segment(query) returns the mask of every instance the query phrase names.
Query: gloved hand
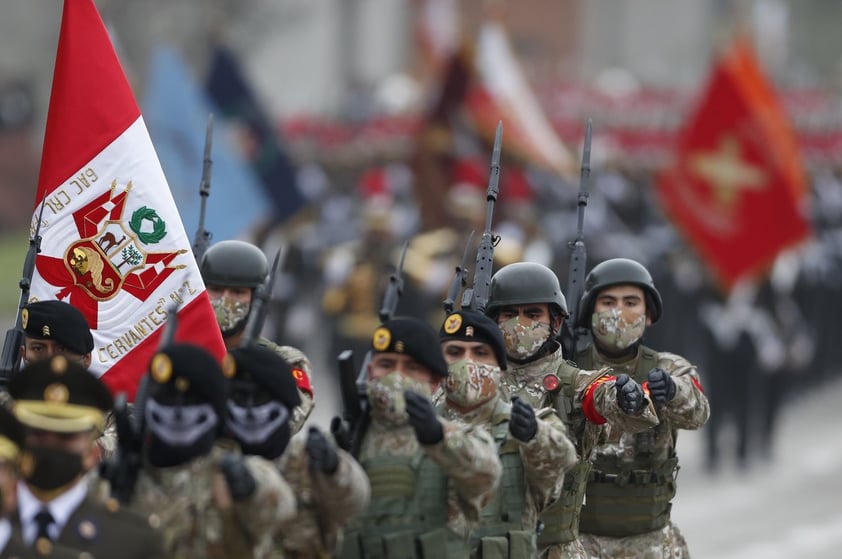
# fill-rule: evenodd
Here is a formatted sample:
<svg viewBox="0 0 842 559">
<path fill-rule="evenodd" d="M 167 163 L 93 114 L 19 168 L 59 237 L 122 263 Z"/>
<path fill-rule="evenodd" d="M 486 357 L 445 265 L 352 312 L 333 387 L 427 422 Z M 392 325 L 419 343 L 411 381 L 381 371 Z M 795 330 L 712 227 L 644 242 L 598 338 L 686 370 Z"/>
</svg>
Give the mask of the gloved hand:
<svg viewBox="0 0 842 559">
<path fill-rule="evenodd" d="M 650 394 L 654 402 L 659 403 L 665 403 L 670 401 L 675 397 L 676 391 L 676 386 L 670 374 L 659 368 L 653 368 L 648 375 L 648 386 Z"/>
<path fill-rule="evenodd" d="M 519 398 L 516 397 L 512 399 L 511 414 L 509 425 L 509 431 L 514 437 L 523 442 L 529 442 L 535 437 L 538 427 L 538 423 L 534 411 L 530 405 Z"/>
<path fill-rule="evenodd" d="M 321 432 L 318 428 L 311 426 L 308 431 L 306 445 L 306 449 L 309 455 L 309 467 L 310 471 L 319 472 L 328 475 L 332 475 L 337 471 L 339 464 L 339 458 L 335 447 Z"/>
<path fill-rule="evenodd" d="M 404 396 L 406 403 L 406 409 L 409 416 L 409 422 L 415 431 L 417 440 L 423 445 L 430 445 L 435 444 L 443 440 L 444 436 L 442 425 L 437 418 L 431 401 L 427 398 L 419 394 L 412 391 L 405 391 Z"/>
<path fill-rule="evenodd" d="M 240 456 L 232 454 L 228 454 L 221 459 L 218 466 L 227 483 L 231 497 L 234 501 L 240 501 L 248 498 L 256 491 L 256 483 L 253 476 L 247 467 L 244 458 Z"/>
<path fill-rule="evenodd" d="M 647 403 L 642 387 L 636 381 L 632 379 L 626 374 L 621 374 L 616 377 L 615 385 L 617 392 L 617 402 L 619 407 L 627 414 L 636 415 L 641 412 Z"/>
</svg>

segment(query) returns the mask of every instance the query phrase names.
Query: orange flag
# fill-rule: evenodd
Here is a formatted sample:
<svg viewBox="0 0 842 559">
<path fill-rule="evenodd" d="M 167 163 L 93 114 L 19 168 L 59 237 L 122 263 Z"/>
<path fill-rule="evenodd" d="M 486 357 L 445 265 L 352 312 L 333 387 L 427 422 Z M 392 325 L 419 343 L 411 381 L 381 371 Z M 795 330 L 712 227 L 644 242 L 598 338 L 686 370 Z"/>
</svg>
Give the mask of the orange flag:
<svg viewBox="0 0 842 559">
<path fill-rule="evenodd" d="M 657 192 L 666 213 L 697 251 L 726 291 L 739 279 L 764 274 L 780 252 L 806 239 L 812 231 L 808 216 L 808 187 L 795 137 L 771 85 L 762 74 L 759 64 L 746 38 L 736 38 L 715 64 L 706 91 L 679 137 L 675 161 L 657 180 Z"/>
</svg>

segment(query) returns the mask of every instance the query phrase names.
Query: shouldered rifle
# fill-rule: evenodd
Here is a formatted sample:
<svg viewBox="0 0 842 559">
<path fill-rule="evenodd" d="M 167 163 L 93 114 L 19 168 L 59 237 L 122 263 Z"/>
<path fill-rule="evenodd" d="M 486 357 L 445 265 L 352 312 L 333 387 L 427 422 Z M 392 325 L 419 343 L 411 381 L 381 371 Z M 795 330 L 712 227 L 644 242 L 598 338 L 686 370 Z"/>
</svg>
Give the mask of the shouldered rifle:
<svg viewBox="0 0 842 559">
<path fill-rule="evenodd" d="M 338 357 L 341 395 L 343 404 L 342 416 L 336 416 L 331 420 L 330 429 L 338 445 L 356 458 L 359 454 L 362 437 L 370 420 L 367 396 L 367 371 L 371 356 L 371 351 L 367 352 L 359 370 L 354 367 L 352 350 L 343 350 Z M 390 276 L 390 282 L 384 295 L 383 302 L 378 314 L 381 322 L 386 322 L 394 317 L 399 299 L 403 292 L 402 268 L 408 247 L 408 240 L 403 245 L 396 270 Z"/>
<path fill-rule="evenodd" d="M 140 380 L 135 398 L 134 410 L 130 408 L 126 393 L 121 391 L 116 397 L 113 412 L 118 441 L 117 452 L 115 456 L 100 465 L 100 476 L 109 482 L 112 496 L 123 504 L 129 504 L 132 500 L 138 475 L 143 464 L 143 441 L 145 429 L 145 406 L 148 395 L 149 373 L 145 372 Z M 174 343 L 177 326 L 177 307 L 174 305 L 167 309 L 167 317 L 158 346 L 159 351 Z"/>
<path fill-rule="evenodd" d="M 571 251 L 566 298 L 570 317 L 565 320 L 562 341 L 565 347 L 565 353 L 569 359 L 575 359 L 575 355 L 583 346 L 588 336 L 588 329 L 577 326 L 580 311 L 579 306 L 584 290 L 586 259 L 586 250 L 584 234 L 584 217 L 589 195 L 590 161 L 592 126 L 591 119 L 588 119 L 585 136 L 581 166 L 580 183 L 580 189 L 578 195 L 578 217 L 576 239 L 568 244 Z"/>
<path fill-rule="evenodd" d="M 244 332 L 241 342 L 241 346 L 246 346 L 256 342 L 259 337 L 269 313 L 269 304 L 274 288 L 281 263 L 281 257 L 283 252 L 283 248 L 279 248 L 275 255 L 270 273 L 264 284 L 255 290 L 251 304 L 250 314 Z"/>
<path fill-rule="evenodd" d="M 12 375 L 18 371 L 21 359 L 21 347 L 24 343 L 25 336 L 22 323 L 22 311 L 28 302 L 32 278 L 34 271 L 37 254 L 41 252 L 41 240 L 40 231 L 46 196 L 41 204 L 37 220 L 34 227 L 34 231 L 29 240 L 29 246 L 24 262 L 22 276 L 19 282 L 20 294 L 15 324 L 11 329 L 7 330 L 0 360 L 0 387 L 6 387 Z"/>
<path fill-rule="evenodd" d="M 209 245 L 211 233 L 205 229 L 206 204 L 210 193 L 210 185 L 212 161 L 211 156 L 211 150 L 213 130 L 213 115 L 211 112 L 208 117 L 204 150 L 202 174 L 199 187 L 200 201 L 200 210 L 198 227 L 194 236 L 192 249 L 197 262 L 201 263 L 202 258 Z"/>
<path fill-rule="evenodd" d="M 491 228 L 494 206 L 499 192 L 500 160 L 503 128 L 502 121 L 499 121 L 496 130 L 491 163 L 489 181 L 487 191 L 487 208 L 485 226 L 477 253 L 473 282 L 472 286 L 464 291 L 461 304 L 462 308 L 469 308 L 480 312 L 484 312 L 489 295 L 493 263 L 493 249 L 500 242 L 500 237 L 492 234 Z"/>
<path fill-rule="evenodd" d="M 461 262 L 456 267 L 454 277 L 448 290 L 447 298 L 443 301 L 444 309 L 449 315 L 454 309 L 454 305 L 460 291 L 467 287 L 467 263 L 471 248 L 474 235 L 474 231 L 471 231 L 467 242 L 465 248 Z"/>
</svg>

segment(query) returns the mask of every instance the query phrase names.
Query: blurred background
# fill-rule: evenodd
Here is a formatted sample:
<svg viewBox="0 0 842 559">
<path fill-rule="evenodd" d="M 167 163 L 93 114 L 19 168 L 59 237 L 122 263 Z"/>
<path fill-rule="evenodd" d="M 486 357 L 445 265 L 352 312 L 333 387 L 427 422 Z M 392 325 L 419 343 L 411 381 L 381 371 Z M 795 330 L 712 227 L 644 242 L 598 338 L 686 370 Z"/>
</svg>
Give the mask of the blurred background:
<svg viewBox="0 0 842 559">
<path fill-rule="evenodd" d="M 205 224 L 214 241 L 237 237 L 257 243 L 269 254 L 285 246 L 285 258 L 266 335 L 303 349 L 314 361 L 317 407 L 311 420 L 324 428 L 338 411 L 336 354 L 350 347 L 361 362 L 402 243 L 410 240 L 403 272 L 405 287 L 397 313 L 422 315 L 438 326 L 446 293 L 471 231 L 476 231 L 468 265 L 473 275 L 473 254 L 486 217 L 486 190 L 494 126 L 504 120 L 502 174 L 492 230 L 502 238 L 495 250 L 495 267 L 524 259 L 550 265 L 566 286 L 571 242 L 576 237 L 579 171 L 586 121 L 593 120 L 590 190 L 584 228 L 590 267 L 607 257 L 631 257 L 648 266 L 665 301 L 664 318 L 647 334 L 646 345 L 684 355 L 698 365 L 713 412 L 707 427 L 678 437 L 682 470 L 674 514 L 696 557 L 837 557 L 842 537 L 842 513 L 831 496 L 841 491 L 842 442 L 839 437 L 842 347 L 834 318 L 842 309 L 842 40 L 837 30 L 842 4 L 832 0 L 522 0 L 148 0 L 144 2 L 96 0 L 141 108 L 189 236 L 198 226 L 202 151 L 207 115 L 214 112 L 213 177 Z M 0 316 L 13 325 L 35 191 L 62 7 L 58 0 L 4 0 L 0 12 Z M 797 170 L 781 185 L 774 212 L 759 204 L 740 214 L 709 203 L 681 210 L 673 174 L 716 113 L 709 110 L 715 71 L 738 30 L 749 36 L 756 64 L 786 126 L 755 141 L 792 148 L 767 155 L 767 176 L 779 166 Z M 750 220 L 754 238 L 737 240 L 718 252 L 699 240 L 699 223 Z M 726 163 L 714 169 L 718 186 L 727 185 L 737 171 Z M 755 107 L 749 95 L 724 99 L 728 107 Z M 753 72 L 743 68 L 729 75 L 736 82 Z"/>
</svg>

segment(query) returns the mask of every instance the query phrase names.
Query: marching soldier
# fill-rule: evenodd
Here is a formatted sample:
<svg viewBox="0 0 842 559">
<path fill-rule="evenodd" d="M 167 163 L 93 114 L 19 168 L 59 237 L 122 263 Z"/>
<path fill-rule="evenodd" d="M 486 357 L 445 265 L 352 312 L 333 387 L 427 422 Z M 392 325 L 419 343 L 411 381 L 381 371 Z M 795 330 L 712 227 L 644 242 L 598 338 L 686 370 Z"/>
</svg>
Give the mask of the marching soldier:
<svg viewBox="0 0 842 559">
<path fill-rule="evenodd" d="M 254 245 L 240 240 L 226 240 L 214 244 L 205 253 L 200 264 L 200 270 L 219 324 L 226 347 L 230 350 L 240 345 L 255 296 L 255 290 L 265 283 L 269 270 L 268 262 L 262 250 Z M 294 409 L 291 423 L 293 432 L 298 432 L 311 413 L 314 405 L 314 395 L 311 383 L 313 369 L 311 361 L 302 351 L 291 346 L 280 346 L 265 338 L 259 338 L 259 344 L 273 349 L 290 364 L 299 392 L 301 404 Z"/>
<path fill-rule="evenodd" d="M 510 366 L 501 381 L 510 396 L 521 398 L 537 410 L 551 405 L 565 424 L 569 435 L 575 444 L 579 459 L 576 465 L 566 473 L 561 496 L 542 516 L 543 529 L 538 542 L 542 555 L 551 558 L 584 558 L 584 550 L 578 540 L 579 513 L 590 468 L 588 458 L 602 429 L 599 425 L 586 420 L 581 399 L 586 387 L 596 379 L 605 379 L 608 370 L 581 370 L 573 363 L 564 359 L 558 337 L 564 319 L 568 317 L 567 305 L 556 274 L 542 264 L 522 262 L 505 266 L 492 276 L 486 314 L 496 320 L 502 332 Z M 636 382 L 616 383 L 612 380 L 602 380 L 601 398 L 593 403 L 601 415 L 622 430 L 636 432 L 658 423 L 653 411 L 647 408 L 643 388 Z"/>
<path fill-rule="evenodd" d="M 420 559 L 469 558 L 469 536 L 482 510 L 496 491 L 501 475 L 501 468 L 493 438 L 480 427 L 437 417 L 430 397 L 448 372 L 435 331 L 426 323 L 416 318 L 395 318 L 384 323 L 375 330 L 372 341 L 372 357 L 367 370 L 371 420 L 361 439 L 360 461 L 369 477 L 371 485 L 371 502 L 365 510 L 351 521 L 345 531 L 340 558 L 397 558 L 414 557 Z"/>
<path fill-rule="evenodd" d="M 296 514 L 293 492 L 271 463 L 257 456 L 242 456 L 234 449 L 217 442 L 224 428 L 229 379 L 233 374 L 233 360 L 226 357 L 224 370 L 212 355 L 199 347 L 187 344 L 173 344 L 158 352 L 150 362 L 148 399 L 138 404 L 144 408 L 143 467 L 139 473 L 131 505 L 161 527 L 168 557 L 241 558 L 252 558 L 257 545 L 273 535 L 276 526 Z"/>
<path fill-rule="evenodd" d="M 115 500 L 103 505 L 89 490 L 86 475 L 99 462 L 99 450 L 95 441 L 112 406 L 112 398 L 107 388 L 85 368 L 61 354 L 29 365 L 11 379 L 8 390 L 14 401 L 14 414 L 24 427 L 24 448 L 20 464 L 21 480 L 17 485 L 17 520 L 23 542 L 43 551 L 56 544 L 96 557 L 164 557 L 160 534 L 141 516 L 119 507 Z"/>
<path fill-rule="evenodd" d="M 346 452 L 338 448 L 314 426 L 290 440 L 290 411 L 300 404 L 298 392 L 288 364 L 275 352 L 265 347 L 237 347 L 230 352 L 237 366 L 228 400 L 227 432 L 240 444 L 243 453 L 259 455 L 274 462 L 295 493 L 298 512 L 294 517 L 280 525 L 272 543 L 275 556 L 301 559 L 326 557 L 334 552 L 344 526 L 350 518 L 363 510 L 369 501 L 369 481 L 361 466 Z"/>
<path fill-rule="evenodd" d="M 551 407 L 536 411 L 522 399 L 517 398 L 509 405 L 505 394 L 499 390 L 502 372 L 507 368 L 506 348 L 499 328 L 493 320 L 476 311 L 462 310 L 447 315 L 439 334 L 449 374 L 444 384 L 445 400 L 442 415 L 448 419 L 484 426 L 494 436 L 503 469 L 500 486 L 492 501 L 481 513 L 479 525 L 471 532 L 472 557 L 524 558 L 537 556 L 537 531 L 540 514 L 559 497 L 565 471 L 577 464 L 576 451 L 566 434 L 566 428 Z"/>
<path fill-rule="evenodd" d="M 619 559 L 645 557 L 670 559 L 690 556 L 685 540 L 670 519 L 671 501 L 675 494 L 678 463 L 675 446 L 677 430 L 682 429 L 698 429 L 707 422 L 710 412 L 708 400 L 702 391 L 696 368 L 680 355 L 652 350 L 640 343 L 648 326 L 657 322 L 662 312 L 662 300 L 647 269 L 636 261 L 616 257 L 603 262 L 593 268 L 586 278 L 578 322 L 591 330 L 594 344 L 577 354 L 577 363 L 587 368 L 611 366 L 615 374 L 600 378 L 588 387 L 582 405 L 589 422 L 605 422 L 597 404 L 605 395 L 605 383 L 613 379 L 617 386 L 625 386 L 633 382 L 642 383 L 653 404 L 659 421 L 657 425 L 635 434 L 609 430 L 594 451 L 593 466 L 580 519 L 580 538 L 590 557 Z"/>
</svg>

